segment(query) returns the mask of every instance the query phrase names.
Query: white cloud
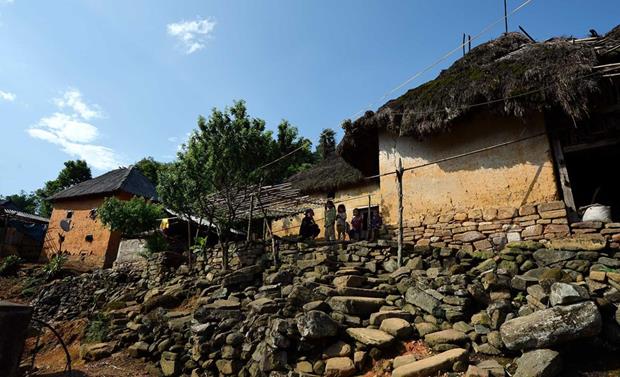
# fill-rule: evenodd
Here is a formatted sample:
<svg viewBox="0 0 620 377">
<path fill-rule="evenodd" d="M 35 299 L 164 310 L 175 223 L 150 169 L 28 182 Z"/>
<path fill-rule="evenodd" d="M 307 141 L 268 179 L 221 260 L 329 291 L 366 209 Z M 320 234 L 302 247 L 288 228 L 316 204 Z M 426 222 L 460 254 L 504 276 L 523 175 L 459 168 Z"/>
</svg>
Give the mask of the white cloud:
<svg viewBox="0 0 620 377">
<path fill-rule="evenodd" d="M 89 165 L 99 170 L 107 170 L 114 169 L 122 165 L 116 153 L 113 149 L 95 143 L 99 135 L 98 128 L 87 121 L 102 116 L 100 108 L 95 105 L 87 105 L 82 99 L 81 93 L 74 88 L 64 93 L 63 98 L 53 100 L 59 110 L 69 108 L 76 113 L 70 114 L 58 112 L 43 118 L 35 125 L 26 130 L 30 136 L 60 146 L 62 151 L 74 157 L 86 160 Z"/>
<path fill-rule="evenodd" d="M 13 93 L 0 90 L 0 100 L 3 100 L 8 102 L 12 102 L 16 99 L 16 95 Z"/>
<path fill-rule="evenodd" d="M 167 25 L 167 33 L 172 36 L 178 39 L 183 46 L 186 53 L 191 54 L 205 47 L 205 44 L 208 38 L 210 38 L 216 24 L 216 22 L 207 18 L 203 19 L 200 18 L 194 21 L 184 21 L 173 23 Z"/>
<path fill-rule="evenodd" d="M 78 89 L 69 89 L 63 93 L 62 98 L 55 98 L 54 102 L 60 109 L 69 108 L 82 118 L 87 120 L 104 117 L 99 106 L 95 104 L 91 105 L 86 104 L 83 100 L 82 95 Z"/>
<path fill-rule="evenodd" d="M 0 0 L 0 5 L 6 5 L 14 3 L 14 0 Z"/>
</svg>

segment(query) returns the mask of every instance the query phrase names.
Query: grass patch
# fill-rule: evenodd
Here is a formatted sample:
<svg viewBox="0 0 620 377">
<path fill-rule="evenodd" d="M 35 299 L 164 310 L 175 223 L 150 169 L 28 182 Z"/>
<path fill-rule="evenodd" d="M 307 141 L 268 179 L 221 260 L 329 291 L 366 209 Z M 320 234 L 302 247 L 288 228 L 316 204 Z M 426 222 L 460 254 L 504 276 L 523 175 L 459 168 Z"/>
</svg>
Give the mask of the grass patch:
<svg viewBox="0 0 620 377">
<path fill-rule="evenodd" d="M 90 343 L 96 343 L 105 342 L 108 338 L 109 333 L 110 329 L 110 321 L 107 315 L 101 313 L 97 313 L 89 322 L 87 327 L 85 330 L 83 338 L 85 342 Z"/>
</svg>

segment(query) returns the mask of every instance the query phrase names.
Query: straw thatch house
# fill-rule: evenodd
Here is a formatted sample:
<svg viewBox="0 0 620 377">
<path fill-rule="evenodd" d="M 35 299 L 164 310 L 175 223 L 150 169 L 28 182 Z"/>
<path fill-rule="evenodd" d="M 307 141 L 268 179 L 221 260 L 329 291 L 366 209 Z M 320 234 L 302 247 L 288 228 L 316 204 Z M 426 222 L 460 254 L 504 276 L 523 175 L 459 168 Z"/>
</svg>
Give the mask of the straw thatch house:
<svg viewBox="0 0 620 377">
<path fill-rule="evenodd" d="M 67 254 L 70 262 L 74 262 L 77 266 L 86 268 L 103 267 L 111 267 L 117 256 L 121 236 L 120 232 L 112 232 L 97 219 L 97 209 L 106 198 L 114 196 L 122 200 L 128 200 L 135 196 L 139 196 L 152 200 L 157 200 L 157 194 L 154 185 L 134 166 L 126 168 L 119 168 L 92 179 L 80 183 L 66 189 L 48 198 L 53 203 L 53 209 L 43 248 L 43 260 L 59 252 Z"/>
<path fill-rule="evenodd" d="M 620 197 L 612 194 L 615 166 L 620 157 L 620 108 L 618 84 L 620 72 L 620 26 L 604 36 L 580 39 L 556 38 L 543 42 L 535 42 L 520 33 L 509 33 L 473 49 L 434 79 L 354 121 L 344 123 L 345 135 L 339 146 L 339 154 L 367 176 L 376 171 L 383 175 L 380 179 L 381 210 L 386 223 L 397 223 L 397 186 L 394 172 L 400 159 L 406 171 L 403 176 L 404 216 L 410 225 L 409 240 L 445 245 L 479 242 L 476 248 L 491 248 L 510 238 L 552 238 L 570 232 L 564 206 L 555 201 L 563 199 L 569 214 L 594 200 L 620 210 Z M 458 225 L 465 232 L 477 232 L 462 237 L 451 231 Z"/>
<path fill-rule="evenodd" d="M 286 182 L 291 183 L 292 187 L 300 190 L 301 194 L 309 196 L 307 202 L 315 204 L 311 206 L 315 214 L 315 220 L 321 229 L 320 237 L 324 236 L 324 205 L 329 198 L 337 205 L 343 203 L 347 209 L 347 218 L 351 220 L 353 209 L 357 208 L 362 209 L 362 213 L 366 216 L 370 202 L 371 211 L 378 211 L 380 200 L 378 179 L 366 179 L 361 171 L 351 165 L 337 155 L 332 155 L 308 169 L 288 178 Z M 298 235 L 303 213 L 295 216 L 285 217 L 272 222 L 273 233 L 278 236 Z"/>
</svg>

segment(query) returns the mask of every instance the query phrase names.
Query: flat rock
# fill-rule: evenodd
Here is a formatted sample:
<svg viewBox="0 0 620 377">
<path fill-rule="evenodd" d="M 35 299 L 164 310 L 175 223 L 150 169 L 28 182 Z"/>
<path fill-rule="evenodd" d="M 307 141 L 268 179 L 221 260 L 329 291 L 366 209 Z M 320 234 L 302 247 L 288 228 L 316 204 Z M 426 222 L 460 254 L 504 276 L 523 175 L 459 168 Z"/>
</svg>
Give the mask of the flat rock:
<svg viewBox="0 0 620 377">
<path fill-rule="evenodd" d="M 395 337 L 381 330 L 366 328 L 348 328 L 346 331 L 348 335 L 357 341 L 365 345 L 380 347 L 378 348 L 384 347 L 392 343 Z"/>
<path fill-rule="evenodd" d="M 558 306 L 551 308 L 537 311 L 526 316 L 516 318 L 503 323 L 500 328 L 501 337 L 506 347 L 510 350 L 518 350 L 549 347 L 559 343 L 596 335 L 600 333 L 602 325 L 601 315 L 596 305 L 591 300 L 566 306 Z"/>
<path fill-rule="evenodd" d="M 552 239 L 548 243 L 544 244 L 546 248 L 557 250 L 563 250 L 580 251 L 584 250 L 591 251 L 597 251 L 605 249 L 607 242 L 605 238 L 597 234 L 590 236 L 586 236 L 567 238 Z"/>
<path fill-rule="evenodd" d="M 395 357 L 392 365 L 394 369 L 395 369 L 401 366 L 417 361 L 417 359 L 415 355 L 411 354 L 409 355 L 404 355 Z"/>
<path fill-rule="evenodd" d="M 410 322 L 413 321 L 414 317 L 411 313 L 403 310 L 384 310 L 377 312 L 370 315 L 369 323 L 375 326 L 379 326 L 383 320 L 390 318 L 399 318 Z"/>
<path fill-rule="evenodd" d="M 327 359 L 337 357 L 347 357 L 351 355 L 352 351 L 352 346 L 342 341 L 337 341 L 337 342 L 324 349 L 321 355 L 323 359 Z"/>
<path fill-rule="evenodd" d="M 380 326 L 380 330 L 381 330 L 399 339 L 406 339 L 410 338 L 413 333 L 413 329 L 408 321 L 398 318 L 388 318 L 383 320 Z"/>
<path fill-rule="evenodd" d="M 572 251 L 558 250 L 540 249 L 533 253 L 533 256 L 536 261 L 543 265 L 548 265 L 563 261 L 569 260 L 575 257 L 576 253 Z"/>
<path fill-rule="evenodd" d="M 335 277 L 333 281 L 333 285 L 338 288 L 347 287 L 351 287 L 358 288 L 362 286 L 366 282 L 366 278 L 364 276 L 354 275 L 344 275 Z"/>
<path fill-rule="evenodd" d="M 380 298 L 362 297 L 354 296 L 335 296 L 330 298 L 326 301 L 333 311 L 339 311 L 348 314 L 363 316 L 367 316 L 374 312 L 378 311 L 385 303 L 385 299 Z"/>
<path fill-rule="evenodd" d="M 328 359 L 325 366 L 324 376 L 333 377 L 348 377 L 354 375 L 356 371 L 353 361 L 347 357 L 337 357 Z"/>
<path fill-rule="evenodd" d="M 91 361 L 95 361 L 100 359 L 105 358 L 111 355 L 114 347 L 109 343 L 97 343 L 93 344 L 83 344 L 80 348 L 80 357 L 84 360 Z"/>
<path fill-rule="evenodd" d="M 395 369 L 392 374 L 392 377 L 426 377 L 435 375 L 439 372 L 450 370 L 456 361 L 467 361 L 467 350 L 460 348 L 455 348 L 421 360 L 406 364 Z"/>
<path fill-rule="evenodd" d="M 423 339 L 431 346 L 442 344 L 461 344 L 465 343 L 471 339 L 464 333 L 460 331 L 452 329 L 444 330 L 428 334 Z"/>
<path fill-rule="evenodd" d="M 559 353 L 549 349 L 537 349 L 523 354 L 516 362 L 517 366 L 517 369 L 513 377 L 554 377 L 559 375 L 562 369 L 562 361 Z"/>
</svg>

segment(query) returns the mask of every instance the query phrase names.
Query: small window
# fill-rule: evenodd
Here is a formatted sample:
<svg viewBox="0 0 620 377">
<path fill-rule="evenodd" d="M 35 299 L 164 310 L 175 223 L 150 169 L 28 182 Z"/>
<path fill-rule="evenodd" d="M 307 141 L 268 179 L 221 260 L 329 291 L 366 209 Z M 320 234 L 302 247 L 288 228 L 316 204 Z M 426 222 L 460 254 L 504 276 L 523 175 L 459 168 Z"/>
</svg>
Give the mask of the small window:
<svg viewBox="0 0 620 377">
<path fill-rule="evenodd" d="M 66 214 L 66 218 L 68 219 L 72 218 L 73 212 L 72 210 L 68 210 Z"/>
<path fill-rule="evenodd" d="M 88 234 L 85 236 L 85 240 L 88 242 L 93 242 L 94 238 L 92 234 Z"/>
<path fill-rule="evenodd" d="M 89 217 L 93 220 L 95 220 L 97 217 L 97 208 L 92 208 L 89 213 Z"/>
</svg>

